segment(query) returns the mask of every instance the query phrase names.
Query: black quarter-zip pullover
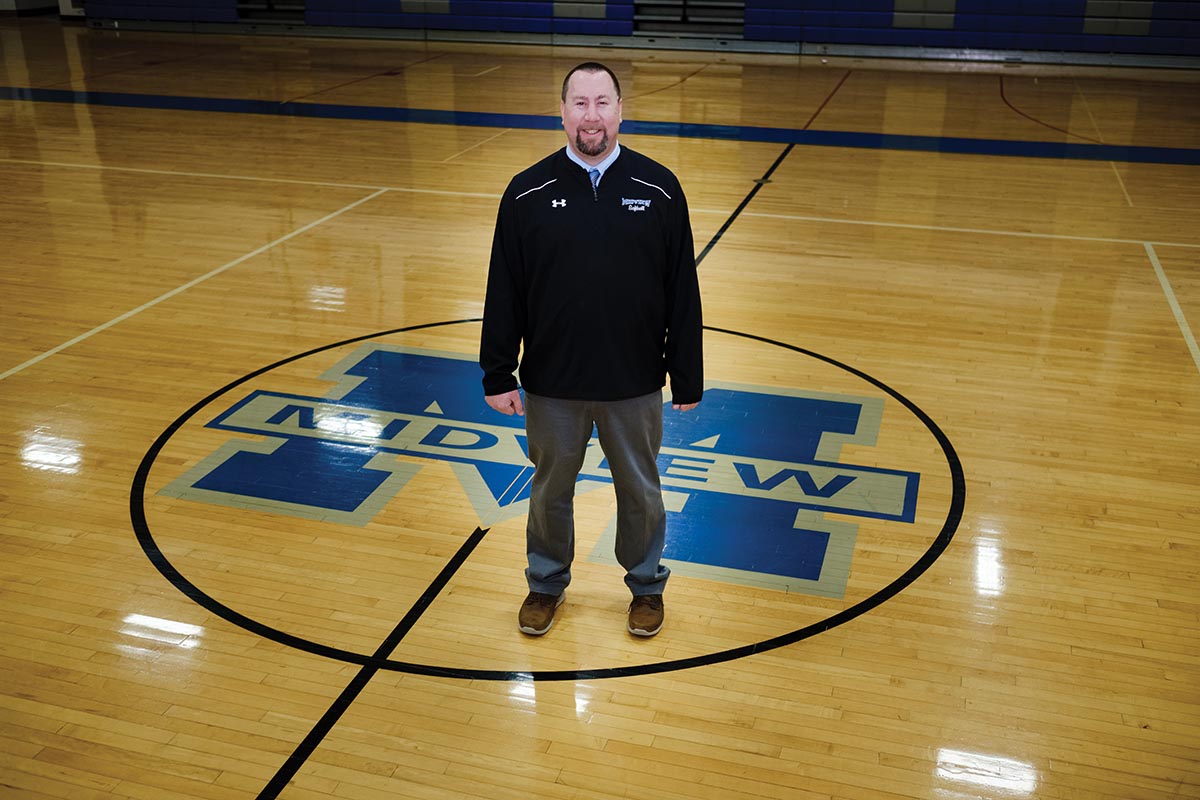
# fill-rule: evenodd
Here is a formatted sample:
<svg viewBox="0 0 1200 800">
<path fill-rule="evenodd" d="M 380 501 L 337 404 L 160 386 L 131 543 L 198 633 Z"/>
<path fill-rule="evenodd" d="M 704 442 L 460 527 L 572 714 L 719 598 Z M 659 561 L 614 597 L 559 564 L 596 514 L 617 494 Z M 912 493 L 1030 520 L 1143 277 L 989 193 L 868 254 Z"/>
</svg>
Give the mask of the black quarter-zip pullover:
<svg viewBox="0 0 1200 800">
<path fill-rule="evenodd" d="M 480 354 L 485 394 L 496 395 L 517 388 L 518 357 L 521 385 L 534 394 L 563 399 L 616 400 L 644 395 L 663 387 L 666 375 L 670 374 L 673 403 L 698 403 L 703 390 L 702 321 L 693 242 L 686 200 L 675 176 L 664 166 L 622 145 L 621 152 L 594 190 L 586 172 L 559 150 L 513 178 L 500 201 L 489 271 Z"/>
</svg>

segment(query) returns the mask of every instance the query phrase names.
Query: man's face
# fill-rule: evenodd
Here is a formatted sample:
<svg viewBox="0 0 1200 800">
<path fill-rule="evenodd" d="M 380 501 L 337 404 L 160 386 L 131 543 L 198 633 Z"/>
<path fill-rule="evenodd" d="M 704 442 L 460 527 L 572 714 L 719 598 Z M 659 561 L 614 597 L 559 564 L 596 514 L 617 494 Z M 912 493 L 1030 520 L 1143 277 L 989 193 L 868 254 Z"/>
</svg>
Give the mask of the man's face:
<svg viewBox="0 0 1200 800">
<path fill-rule="evenodd" d="M 571 76 L 567 88 L 566 98 L 562 103 L 562 119 L 570 147 L 587 163 L 598 164 L 606 158 L 616 144 L 621 116 L 622 105 L 611 78 L 606 72 L 600 71 L 593 73 L 578 71 Z"/>
</svg>

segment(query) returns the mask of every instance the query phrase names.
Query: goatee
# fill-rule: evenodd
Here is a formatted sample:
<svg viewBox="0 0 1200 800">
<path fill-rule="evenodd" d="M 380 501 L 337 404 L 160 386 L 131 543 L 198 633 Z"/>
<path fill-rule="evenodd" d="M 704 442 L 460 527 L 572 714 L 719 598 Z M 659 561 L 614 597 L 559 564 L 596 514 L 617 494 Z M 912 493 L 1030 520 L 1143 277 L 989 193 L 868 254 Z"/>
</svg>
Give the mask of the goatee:
<svg viewBox="0 0 1200 800">
<path fill-rule="evenodd" d="M 580 134 L 577 132 L 575 144 L 578 151 L 583 154 L 589 156 L 597 156 L 602 154 L 607 151 L 609 144 L 607 133 L 604 133 L 600 141 L 594 145 L 585 143 Z"/>
</svg>

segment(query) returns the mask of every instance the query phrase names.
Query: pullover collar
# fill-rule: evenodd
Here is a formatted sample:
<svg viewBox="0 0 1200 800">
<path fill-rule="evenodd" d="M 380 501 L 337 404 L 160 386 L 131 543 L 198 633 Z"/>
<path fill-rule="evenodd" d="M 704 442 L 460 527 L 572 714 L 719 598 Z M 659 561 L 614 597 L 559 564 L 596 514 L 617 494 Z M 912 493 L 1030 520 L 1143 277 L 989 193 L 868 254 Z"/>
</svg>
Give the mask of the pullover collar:
<svg viewBox="0 0 1200 800">
<path fill-rule="evenodd" d="M 573 151 L 568 144 L 564 149 L 567 156 L 571 161 L 583 169 L 585 173 L 593 169 L 597 169 L 600 173 L 600 177 L 597 183 L 602 180 L 607 170 L 616 160 L 621 153 L 621 147 L 618 141 L 610 154 L 599 164 L 594 166 L 586 163 Z"/>
</svg>

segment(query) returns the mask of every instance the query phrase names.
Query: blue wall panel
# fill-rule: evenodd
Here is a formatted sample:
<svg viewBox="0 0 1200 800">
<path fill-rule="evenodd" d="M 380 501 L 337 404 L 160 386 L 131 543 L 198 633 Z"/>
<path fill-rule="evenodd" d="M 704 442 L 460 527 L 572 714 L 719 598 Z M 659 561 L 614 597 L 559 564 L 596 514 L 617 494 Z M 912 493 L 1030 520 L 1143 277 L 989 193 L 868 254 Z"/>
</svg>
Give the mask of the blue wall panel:
<svg viewBox="0 0 1200 800">
<path fill-rule="evenodd" d="M 749 40 L 790 43 L 1070 52 L 1200 56 L 1200 0 L 1154 0 L 1153 4 L 1103 5 L 1081 0 L 961 0 L 924 6 L 911 0 L 746 0 L 742 36 Z M 451 0 L 438 6 L 450 13 L 404 12 L 404 5 L 421 10 L 422 6 L 395 0 L 307 0 L 305 22 L 312 26 L 367 27 L 624 37 L 634 34 L 634 1 L 619 0 L 583 7 L 586 17 L 555 16 L 555 3 L 548 0 Z M 91 19 L 216 22 L 238 22 L 237 0 L 89 0 L 84 8 Z M 1102 16 L 1097 9 L 1106 10 L 1115 16 Z"/>
<path fill-rule="evenodd" d="M 1148 7 L 1137 5 L 1128 10 L 1120 6 L 1112 18 L 1089 13 L 1088 0 L 956 0 L 952 12 L 914 11 L 920 4 L 894 0 L 746 0 L 744 37 L 752 40 L 834 44 L 921 47 L 1179 55 L 1200 56 L 1200 0 L 1158 0 Z"/>
<path fill-rule="evenodd" d="M 532 19 L 546 19 L 553 16 L 553 2 L 506 2 L 495 0 L 451 0 L 450 5 L 450 13 L 454 16 L 497 17 L 524 17 Z"/>
<path fill-rule="evenodd" d="M 608 2 L 606 8 L 606 18 L 610 20 L 629 21 L 629 32 L 631 35 L 633 29 L 632 22 L 634 18 L 634 6 L 632 2 L 626 3 Z"/>
<path fill-rule="evenodd" d="M 603 36 L 628 36 L 633 34 L 633 20 L 603 20 L 556 18 L 554 22 L 553 29 L 555 33 Z"/>
<path fill-rule="evenodd" d="M 391 28 L 424 29 L 428 27 L 427 21 L 424 14 L 378 13 L 366 12 L 360 13 L 337 11 L 316 11 L 309 9 L 306 13 L 305 21 L 309 25 L 335 27 Z"/>
</svg>

